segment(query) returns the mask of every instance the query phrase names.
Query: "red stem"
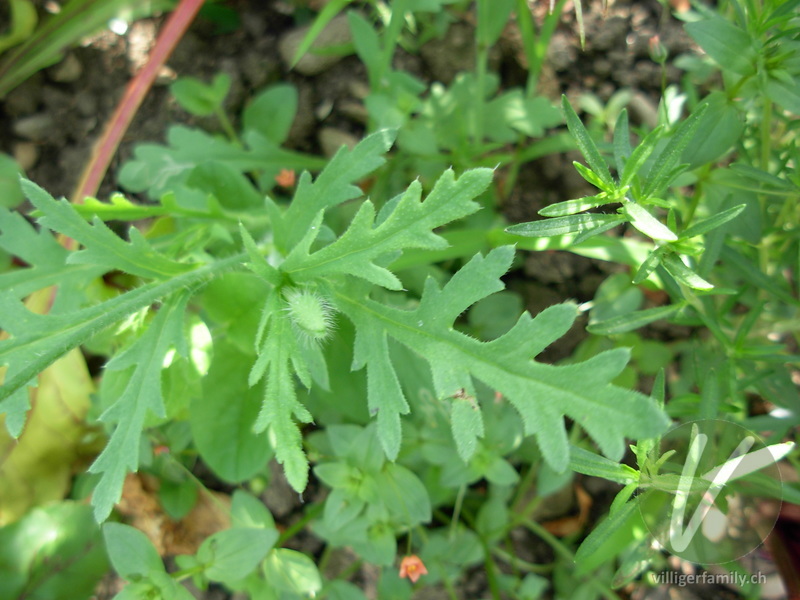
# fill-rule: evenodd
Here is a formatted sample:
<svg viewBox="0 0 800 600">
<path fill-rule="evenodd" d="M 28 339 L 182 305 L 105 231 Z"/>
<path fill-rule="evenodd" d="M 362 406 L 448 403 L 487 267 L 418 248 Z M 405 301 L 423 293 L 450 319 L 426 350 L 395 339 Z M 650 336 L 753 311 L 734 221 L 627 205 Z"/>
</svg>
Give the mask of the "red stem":
<svg viewBox="0 0 800 600">
<path fill-rule="evenodd" d="M 160 34 L 146 64 L 129 83 L 124 95 L 108 123 L 101 137 L 95 146 L 89 163 L 72 197 L 73 202 L 81 204 L 86 196 L 95 196 L 121 140 L 159 72 L 203 4 L 205 0 L 180 0 L 179 4 L 171 14 Z"/>
</svg>

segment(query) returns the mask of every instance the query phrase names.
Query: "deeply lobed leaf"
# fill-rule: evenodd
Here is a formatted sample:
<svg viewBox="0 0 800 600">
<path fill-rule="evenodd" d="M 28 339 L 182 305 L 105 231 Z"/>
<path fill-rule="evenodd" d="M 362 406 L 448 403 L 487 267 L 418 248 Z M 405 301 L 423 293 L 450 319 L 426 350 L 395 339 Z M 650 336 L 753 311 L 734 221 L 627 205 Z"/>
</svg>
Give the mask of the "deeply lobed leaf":
<svg viewBox="0 0 800 600">
<path fill-rule="evenodd" d="M 623 350 L 608 351 L 584 363 L 558 367 L 534 362 L 534 356 L 568 329 L 577 314 L 573 305 L 561 305 L 550 309 L 533 320 L 526 313 L 508 333 L 490 342 L 481 342 L 453 329 L 452 321 L 471 303 L 503 287 L 499 278 L 510 266 L 514 248 L 504 247 L 492 251 L 486 257 L 476 256 L 442 289 L 429 280 L 419 307 L 411 312 L 384 306 L 357 293 L 357 286 L 336 293 L 337 306 L 355 323 L 358 334 L 365 338 L 357 343 L 355 367 L 366 364 L 368 379 L 383 382 L 370 386 L 370 407 L 377 410 L 379 432 L 387 454 L 393 456 L 399 434 L 399 416 L 403 411 L 405 401 L 395 382 L 394 369 L 380 353 L 382 341 L 374 342 L 375 336 L 390 336 L 424 357 L 431 365 L 436 392 L 440 400 L 457 395 L 472 388 L 471 378 L 479 379 L 508 398 L 522 416 L 526 433 L 535 435 L 546 460 L 555 470 L 562 471 L 568 467 L 569 449 L 563 417 L 568 416 L 581 424 L 610 458 L 619 459 L 623 454 L 625 437 L 645 437 L 656 435 L 668 426 L 669 421 L 653 400 L 637 392 L 621 389 L 609 383 L 626 365 L 628 354 Z M 459 419 L 455 433 L 456 438 L 475 436 Z M 470 447 L 466 438 L 459 446 Z"/>
<path fill-rule="evenodd" d="M 297 282 L 337 274 L 353 275 L 390 289 L 401 290 L 400 280 L 384 267 L 375 264 L 376 259 L 394 252 L 412 248 L 439 249 L 447 246 L 446 240 L 433 233 L 434 229 L 478 210 L 479 205 L 472 200 L 489 186 L 492 175 L 491 169 L 476 169 L 466 173 L 457 180 L 452 170 L 446 170 L 424 202 L 420 202 L 421 188 L 419 182 L 412 183 L 386 219 L 376 226 L 374 206 L 368 201 L 364 202 L 345 233 L 333 243 L 311 254 L 307 252 L 320 230 L 321 212 L 280 268 Z"/>
<path fill-rule="evenodd" d="M 70 254 L 67 260 L 71 263 L 96 265 L 111 270 L 117 269 L 135 275 L 147 278 L 163 278 L 173 276 L 191 269 L 190 265 L 178 263 L 156 252 L 136 228 L 131 228 L 129 232 L 131 241 L 127 243 L 111 231 L 99 218 L 95 217 L 91 226 L 86 222 L 65 199 L 56 200 L 40 187 L 27 180 L 22 180 L 23 191 L 29 199 L 43 214 L 39 221 L 41 225 L 70 237 L 83 245 L 86 249 Z"/>
</svg>

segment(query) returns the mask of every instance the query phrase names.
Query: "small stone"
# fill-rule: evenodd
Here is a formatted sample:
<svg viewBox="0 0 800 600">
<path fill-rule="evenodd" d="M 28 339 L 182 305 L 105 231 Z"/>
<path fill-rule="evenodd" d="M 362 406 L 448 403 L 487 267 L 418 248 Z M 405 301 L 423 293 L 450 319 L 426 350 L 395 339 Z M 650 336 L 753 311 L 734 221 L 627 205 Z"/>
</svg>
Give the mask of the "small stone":
<svg viewBox="0 0 800 600">
<path fill-rule="evenodd" d="M 162 65 L 158 72 L 157 76 L 154 82 L 154 86 L 167 86 L 172 84 L 176 80 L 178 76 L 176 71 L 167 65 Z"/>
<path fill-rule="evenodd" d="M 612 65 L 610 61 L 602 58 L 596 61 L 594 65 L 594 69 L 596 73 L 600 76 L 607 76 L 611 73 L 612 69 Z"/>
<path fill-rule="evenodd" d="M 22 117 L 31 115 L 35 113 L 39 107 L 42 95 L 41 73 L 38 73 L 11 91 L 5 98 L 3 103 L 3 107 L 6 114 L 11 117 Z"/>
<path fill-rule="evenodd" d="M 82 117 L 89 117 L 96 116 L 98 112 L 98 104 L 96 96 L 86 90 L 82 90 L 75 95 L 74 104 L 77 111 Z"/>
<path fill-rule="evenodd" d="M 34 142 L 17 142 L 13 147 L 13 157 L 23 171 L 27 171 L 34 167 L 38 161 L 40 154 L 38 147 Z"/>
<path fill-rule="evenodd" d="M 52 68 L 48 70 L 48 76 L 52 81 L 60 83 L 72 83 L 78 80 L 81 76 L 83 72 L 83 67 L 81 63 L 74 54 L 67 54 L 63 60 Z"/>
<path fill-rule="evenodd" d="M 334 103 L 332 99 L 326 98 L 316 106 L 315 111 L 315 116 L 317 120 L 322 121 L 326 119 L 330 115 L 333 109 Z"/>
<path fill-rule="evenodd" d="M 252 89 L 261 89 L 271 81 L 279 79 L 280 67 L 278 61 L 257 51 L 252 51 L 245 55 L 240 62 L 240 66 L 244 79 Z"/>
<path fill-rule="evenodd" d="M 332 157 L 342 146 L 346 146 L 351 149 L 358 143 L 358 139 L 350 133 L 335 128 L 325 127 L 319 131 L 319 140 L 323 154 L 327 157 Z"/>
<path fill-rule="evenodd" d="M 330 21 L 317 37 L 308 52 L 306 52 L 294 67 L 296 71 L 304 75 L 315 75 L 324 71 L 341 60 L 342 56 L 333 54 L 319 55 L 313 53 L 313 49 L 320 49 L 329 46 L 336 46 L 346 44 L 352 41 L 351 33 L 346 15 L 339 15 Z M 291 65 L 297 51 L 309 30 L 309 26 L 290 31 L 282 37 L 279 43 L 279 51 L 282 59 L 287 66 Z"/>
<path fill-rule="evenodd" d="M 365 125 L 368 122 L 369 116 L 368 112 L 364 104 L 360 102 L 350 100 L 346 100 L 341 102 L 338 108 L 338 112 L 351 120 Z"/>
<path fill-rule="evenodd" d="M 348 81 L 348 90 L 351 95 L 356 98 L 362 100 L 366 99 L 370 95 L 370 90 L 369 86 L 364 82 L 356 79 L 352 79 Z"/>
<path fill-rule="evenodd" d="M 612 17 L 603 21 L 601 27 L 595 31 L 598 32 L 591 38 L 591 47 L 593 51 L 607 51 L 624 41 L 629 27 L 628 21 L 621 17 Z M 591 31 L 591 27 L 587 26 L 587 31 Z"/>
<path fill-rule="evenodd" d="M 41 113 L 20 119 L 14 123 L 13 130 L 15 134 L 23 138 L 34 141 L 42 141 L 48 138 L 55 125 L 52 116 L 46 113 Z"/>
</svg>

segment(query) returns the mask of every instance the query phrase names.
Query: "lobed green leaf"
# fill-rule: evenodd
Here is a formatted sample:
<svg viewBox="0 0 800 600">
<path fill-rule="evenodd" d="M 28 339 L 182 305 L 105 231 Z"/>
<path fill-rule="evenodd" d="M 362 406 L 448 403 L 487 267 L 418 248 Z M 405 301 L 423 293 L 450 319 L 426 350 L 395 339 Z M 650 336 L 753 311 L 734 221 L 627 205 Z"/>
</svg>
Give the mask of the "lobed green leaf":
<svg viewBox="0 0 800 600">
<path fill-rule="evenodd" d="M 652 400 L 636 392 L 617 388 L 609 383 L 624 367 L 628 354 L 622 350 L 607 352 L 583 363 L 560 367 L 535 363 L 532 358 L 545 346 L 564 333 L 576 316 L 575 308 L 569 305 L 552 308 L 533 320 L 526 313 L 508 333 L 490 342 L 480 342 L 452 329 L 452 319 L 480 296 L 502 288 L 499 278 L 509 266 L 514 252 L 510 246 L 491 251 L 486 257 L 476 256 L 442 290 L 429 279 L 418 309 L 410 311 L 395 309 L 370 300 L 355 287 L 334 291 L 337 306 L 356 326 L 363 336 L 388 335 L 423 356 L 431 365 L 437 396 L 444 399 L 471 388 L 470 378 L 477 378 L 509 399 L 522 416 L 525 432 L 536 436 L 546 461 L 557 471 L 566 470 L 569 460 L 569 449 L 563 419 L 566 414 L 581 424 L 597 442 L 604 453 L 613 458 L 620 458 L 624 450 L 624 438 L 656 435 L 667 427 L 668 421 Z M 384 355 L 371 359 L 372 368 L 383 368 L 390 379 L 395 372 Z M 384 398 L 370 395 L 370 405 L 384 411 Z M 361 342 L 358 366 L 367 362 L 365 342 Z M 403 403 L 402 393 L 395 388 L 393 403 Z"/>
<path fill-rule="evenodd" d="M 313 183 L 309 175 L 305 173 L 300 177 L 295 195 L 280 224 L 273 223 L 277 246 L 287 253 L 297 245 L 308 233 L 319 212 L 363 195 L 361 189 L 354 184 L 386 162 L 383 155 L 388 151 L 395 139 L 396 132 L 392 130 L 381 130 L 367 137 L 351 150 L 344 147 L 331 159 Z"/>
<path fill-rule="evenodd" d="M 97 216 L 91 225 L 84 220 L 67 200 L 63 199 L 57 201 L 43 189 L 29 181 L 23 180 L 22 185 L 27 198 L 44 214 L 38 220 L 42 226 L 70 237 L 84 246 L 84 250 L 71 253 L 67 260 L 72 263 L 95 265 L 111 270 L 117 269 L 135 275 L 147 278 L 165 278 L 177 275 L 192 269 L 191 265 L 178 263 L 156 252 L 149 244 L 138 230 L 132 227 L 129 231 L 131 241 L 126 243 L 110 230 Z"/>
<path fill-rule="evenodd" d="M 474 212 L 480 207 L 472 200 L 487 188 L 493 176 L 490 169 L 476 169 L 464 173 L 457 181 L 452 170 L 446 171 L 439 179 L 425 201 L 421 202 L 421 183 L 413 182 L 384 220 L 376 225 L 375 211 L 371 201 L 364 202 L 348 228 L 336 241 L 309 255 L 309 248 L 318 234 L 321 223 L 321 212 L 311 224 L 306 234 L 281 265 L 281 270 L 298 282 L 339 274 L 351 275 L 390 289 L 402 289 L 401 282 L 388 269 L 375 263 L 377 259 L 408 248 L 441 249 L 447 245 L 445 240 L 433 233 L 434 229 Z"/>
<path fill-rule="evenodd" d="M 43 316 L 31 313 L 10 292 L 0 292 L 0 327 L 9 333 L 12 337 L 0 341 L 0 365 L 8 365 L 4 383 L 0 388 L 0 409 L 7 412 L 6 425 L 10 433 L 16 436 L 21 432 L 28 403 L 26 385 L 32 385 L 35 376 L 65 353 L 83 343 L 104 329 L 120 321 L 126 317 L 177 291 L 197 284 L 217 271 L 224 271 L 240 261 L 242 257 L 236 256 L 176 276 L 166 281 L 147 284 L 95 306 L 64 314 Z"/>
<path fill-rule="evenodd" d="M 100 420 L 115 427 L 105 448 L 92 465 L 88 471 L 102 474 L 93 493 L 92 500 L 97 521 L 104 521 L 121 496 L 124 479 L 128 471 L 136 471 L 138 467 L 140 438 L 149 412 L 162 419 L 166 416 L 161 389 L 161 373 L 165 356 L 168 350 L 175 348 L 184 356 L 188 355 L 183 332 L 184 313 L 190 294 L 184 291 L 165 302 L 144 332 L 132 345 L 115 356 L 105 367 L 110 371 L 134 368 L 121 396 L 101 415 Z"/>
</svg>

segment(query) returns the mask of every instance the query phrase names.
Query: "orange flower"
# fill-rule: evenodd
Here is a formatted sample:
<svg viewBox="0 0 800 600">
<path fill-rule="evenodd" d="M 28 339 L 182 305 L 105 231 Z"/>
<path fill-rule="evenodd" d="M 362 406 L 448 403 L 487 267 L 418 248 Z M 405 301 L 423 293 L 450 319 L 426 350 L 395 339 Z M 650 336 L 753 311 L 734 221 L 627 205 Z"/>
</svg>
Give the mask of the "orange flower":
<svg viewBox="0 0 800 600">
<path fill-rule="evenodd" d="M 402 578 L 409 578 L 415 584 L 421 576 L 428 574 L 428 572 L 422 560 L 416 555 L 410 555 L 403 558 L 401 562 L 399 576 Z"/>
<path fill-rule="evenodd" d="M 296 176 L 294 171 L 290 169 L 282 169 L 279 173 L 275 178 L 276 183 L 280 186 L 286 188 L 290 188 L 294 186 L 296 180 Z"/>
<path fill-rule="evenodd" d="M 153 448 L 153 452 L 155 456 L 159 456 L 164 454 L 168 454 L 170 450 L 168 446 L 164 445 L 158 445 Z"/>
</svg>

